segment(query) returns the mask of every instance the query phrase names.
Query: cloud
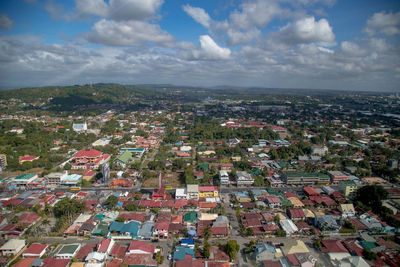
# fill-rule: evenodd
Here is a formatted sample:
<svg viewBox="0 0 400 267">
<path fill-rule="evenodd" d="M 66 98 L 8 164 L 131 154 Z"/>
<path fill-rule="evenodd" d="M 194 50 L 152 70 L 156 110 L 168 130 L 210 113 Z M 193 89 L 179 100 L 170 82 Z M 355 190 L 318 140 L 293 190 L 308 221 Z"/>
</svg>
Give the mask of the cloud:
<svg viewBox="0 0 400 267">
<path fill-rule="evenodd" d="M 382 34 L 390 36 L 400 34 L 400 28 L 399 30 L 400 22 L 400 12 L 394 13 L 387 13 L 383 11 L 382 12 L 376 13 L 370 18 L 367 20 L 367 24 L 364 30 L 366 32 L 371 36 L 377 35 L 378 34 Z"/>
<path fill-rule="evenodd" d="M 13 25 L 13 21 L 9 18 L 7 14 L 0 14 L 0 29 L 3 30 L 7 30 L 11 29 Z"/>
<path fill-rule="evenodd" d="M 110 0 L 108 3 L 103 0 L 76 0 L 76 8 L 78 12 L 85 14 L 96 15 L 108 18 L 119 21 L 124 20 L 141 20 L 148 19 L 154 16 L 154 15 L 163 3 L 163 0 Z"/>
<path fill-rule="evenodd" d="M 314 17 L 308 17 L 299 20 L 293 23 L 289 23 L 277 32 L 272 34 L 271 39 L 276 39 L 285 44 L 289 45 L 307 43 L 318 43 L 322 45 L 327 46 L 334 44 L 335 36 L 329 23 L 326 19 L 321 19 L 317 22 Z M 275 40 L 272 41 L 275 42 Z"/>
<path fill-rule="evenodd" d="M 195 53 L 195 57 L 206 59 L 214 60 L 223 59 L 229 59 L 231 54 L 231 52 L 229 48 L 223 48 L 219 46 L 215 42 L 210 36 L 206 35 L 203 35 L 199 37 L 200 45 L 201 50 L 200 53 Z"/>
<path fill-rule="evenodd" d="M 209 28 L 210 27 L 211 19 L 207 12 L 204 9 L 196 7 L 193 7 L 188 4 L 183 6 L 183 10 L 197 22 L 207 28 Z"/>
<path fill-rule="evenodd" d="M 143 42 L 157 43 L 162 45 L 173 41 L 174 39 L 170 34 L 164 31 L 156 24 L 152 24 L 142 21 L 117 21 L 102 19 L 94 24 L 91 32 L 84 35 L 85 38 L 91 42 L 113 46 L 133 46 L 138 45 Z"/>
</svg>

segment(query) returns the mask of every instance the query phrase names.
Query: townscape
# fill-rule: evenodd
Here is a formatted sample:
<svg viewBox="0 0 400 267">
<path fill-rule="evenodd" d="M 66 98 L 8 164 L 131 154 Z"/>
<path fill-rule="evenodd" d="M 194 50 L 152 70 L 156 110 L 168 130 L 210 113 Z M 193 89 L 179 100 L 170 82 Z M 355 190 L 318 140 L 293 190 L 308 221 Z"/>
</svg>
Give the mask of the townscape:
<svg viewBox="0 0 400 267">
<path fill-rule="evenodd" d="M 206 266 L 211 267 L 244 266 L 366 266 L 400 266 L 400 189 L 399 184 L 400 134 L 400 98 L 398 94 L 382 93 L 269 90 L 254 89 L 247 92 L 161 86 L 143 88 L 108 84 L 24 89 L 0 92 L 0 188 L 0 265 L 24 267 L 103 266 Z"/>
</svg>

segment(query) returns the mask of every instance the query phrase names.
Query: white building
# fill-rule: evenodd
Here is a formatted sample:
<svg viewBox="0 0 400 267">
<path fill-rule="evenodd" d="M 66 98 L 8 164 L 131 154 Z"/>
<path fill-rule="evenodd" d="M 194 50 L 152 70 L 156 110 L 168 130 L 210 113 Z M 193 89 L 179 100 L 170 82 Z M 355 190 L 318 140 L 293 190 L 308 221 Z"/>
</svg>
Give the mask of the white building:
<svg viewBox="0 0 400 267">
<path fill-rule="evenodd" d="M 85 122 L 83 123 L 73 123 L 73 127 L 72 125 L 73 131 L 78 132 L 82 132 L 87 131 L 88 127 L 87 129 L 87 123 Z"/>
<path fill-rule="evenodd" d="M 199 186 L 196 184 L 188 184 L 187 187 L 187 199 L 196 199 L 196 201 L 199 197 Z"/>
<path fill-rule="evenodd" d="M 286 220 L 281 220 L 280 223 L 281 228 L 289 235 L 290 235 L 298 231 L 298 230 L 297 226 L 293 223 L 293 221 L 289 219 L 284 219 Z"/>
<path fill-rule="evenodd" d="M 244 171 L 238 171 L 236 175 L 237 186 L 250 186 L 254 184 L 254 179 L 251 174 L 248 173 Z"/>
<path fill-rule="evenodd" d="M 0 247 L 0 253 L 4 256 L 15 255 L 21 251 L 25 246 L 25 240 L 17 239 L 10 239 L 10 240 L 6 242 L 3 246 Z"/>
<path fill-rule="evenodd" d="M 64 178 L 68 176 L 68 172 L 66 171 L 64 172 L 54 172 L 49 174 L 45 176 L 44 177 L 47 184 L 52 185 L 59 185 Z"/>
<path fill-rule="evenodd" d="M 220 179 L 220 184 L 223 185 L 229 185 L 229 177 L 228 173 L 224 170 L 221 170 L 220 173 L 219 177 Z"/>
<path fill-rule="evenodd" d="M 175 194 L 175 199 L 187 199 L 187 193 L 185 188 L 177 188 Z"/>
</svg>

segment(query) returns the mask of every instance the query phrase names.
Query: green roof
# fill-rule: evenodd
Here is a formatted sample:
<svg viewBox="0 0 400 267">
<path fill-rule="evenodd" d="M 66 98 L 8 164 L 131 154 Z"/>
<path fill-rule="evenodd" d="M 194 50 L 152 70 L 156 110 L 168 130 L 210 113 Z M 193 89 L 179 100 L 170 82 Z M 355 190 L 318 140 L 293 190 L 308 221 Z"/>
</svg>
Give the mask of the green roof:
<svg viewBox="0 0 400 267">
<path fill-rule="evenodd" d="M 339 185 L 343 184 L 341 185 L 356 186 L 356 183 L 352 180 L 347 180 L 343 181 L 341 181 L 340 180 Z"/>
<path fill-rule="evenodd" d="M 286 176 L 290 178 L 302 177 L 306 177 L 310 178 L 313 177 L 317 177 L 322 178 L 329 179 L 329 176 L 325 174 L 319 173 L 314 173 L 296 172 L 285 172 Z"/>
<path fill-rule="evenodd" d="M 368 250 L 372 250 L 377 247 L 376 243 L 374 242 L 361 241 L 361 245 L 365 248 L 370 249 Z"/>
<path fill-rule="evenodd" d="M 125 151 L 114 160 L 119 161 L 125 164 L 126 164 L 130 161 L 133 160 L 133 156 L 131 152 L 127 151 Z"/>
<path fill-rule="evenodd" d="M 78 249 L 79 245 L 80 244 L 71 244 L 69 245 L 64 245 L 58 253 L 59 254 L 74 254 L 74 252 Z"/>
<path fill-rule="evenodd" d="M 108 229 L 108 225 L 103 223 L 100 223 L 96 229 L 92 232 L 92 235 L 97 236 L 105 236 L 107 235 L 109 231 Z"/>
<path fill-rule="evenodd" d="M 184 216 L 184 219 L 183 217 L 184 222 L 193 222 L 197 221 L 197 213 L 195 212 L 188 212 L 190 213 L 186 213 Z"/>
<path fill-rule="evenodd" d="M 15 178 L 15 180 L 28 180 L 34 177 L 35 175 L 36 177 L 36 174 L 32 174 L 31 173 L 27 174 L 23 174 Z"/>
</svg>

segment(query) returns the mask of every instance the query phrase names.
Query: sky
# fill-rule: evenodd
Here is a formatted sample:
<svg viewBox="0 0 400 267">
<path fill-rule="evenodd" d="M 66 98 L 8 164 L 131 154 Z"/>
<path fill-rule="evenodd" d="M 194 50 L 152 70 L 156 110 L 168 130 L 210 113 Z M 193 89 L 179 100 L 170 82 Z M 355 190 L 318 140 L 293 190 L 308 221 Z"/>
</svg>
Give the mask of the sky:
<svg viewBox="0 0 400 267">
<path fill-rule="evenodd" d="M 285 88 L 297 88 L 381 91 L 400 91 L 400 0 L 394 0 L 181 0 L 0 0 L 0 88 L 5 89 L 36 86 L 98 83 L 143 84 L 167 84 L 209 87 L 218 86 Z"/>
</svg>

